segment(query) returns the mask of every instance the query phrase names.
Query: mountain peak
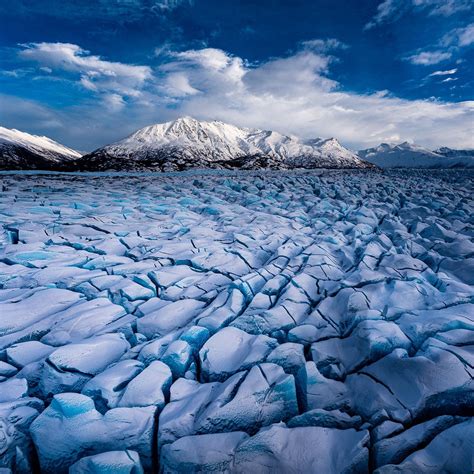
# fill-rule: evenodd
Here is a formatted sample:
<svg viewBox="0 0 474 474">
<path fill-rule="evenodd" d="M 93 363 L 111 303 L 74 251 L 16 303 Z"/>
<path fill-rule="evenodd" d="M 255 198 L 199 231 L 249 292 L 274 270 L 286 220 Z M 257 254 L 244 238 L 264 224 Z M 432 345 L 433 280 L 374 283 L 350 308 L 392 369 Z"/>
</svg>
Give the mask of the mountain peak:
<svg viewBox="0 0 474 474">
<path fill-rule="evenodd" d="M 117 162 L 117 166 L 128 166 L 129 161 L 133 167 L 143 166 L 144 161 L 153 159 L 154 165 L 166 170 L 196 167 L 240 167 L 256 169 L 261 168 L 308 168 L 327 167 L 331 168 L 352 167 L 367 167 L 354 153 L 342 147 L 336 139 L 305 141 L 291 135 L 283 135 L 275 131 L 244 128 L 218 121 L 200 121 L 187 115 L 172 121 L 143 128 L 123 140 L 98 150 L 85 158 L 105 156 L 128 162 L 124 165 Z"/>
</svg>

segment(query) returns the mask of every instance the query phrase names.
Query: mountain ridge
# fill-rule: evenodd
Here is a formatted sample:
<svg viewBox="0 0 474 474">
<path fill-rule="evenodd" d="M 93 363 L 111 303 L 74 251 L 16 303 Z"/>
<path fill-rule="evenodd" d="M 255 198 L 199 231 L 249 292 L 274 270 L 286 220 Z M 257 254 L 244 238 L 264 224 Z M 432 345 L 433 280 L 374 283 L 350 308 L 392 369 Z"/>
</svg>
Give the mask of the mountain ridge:
<svg viewBox="0 0 474 474">
<path fill-rule="evenodd" d="M 83 155 L 47 137 L 34 135 L 14 129 L 0 128 L 0 169 L 8 170 L 95 171 L 177 171 L 195 168 L 239 169 L 247 170 L 270 169 L 352 168 L 395 167 L 430 168 L 450 168 L 463 167 L 474 168 L 474 150 L 457 150 L 447 147 L 441 147 L 433 151 L 418 145 L 405 142 L 399 144 L 383 143 L 378 146 L 354 152 L 343 146 L 335 137 L 302 139 L 294 135 L 286 135 L 275 131 L 241 127 L 218 121 L 200 121 L 188 116 L 171 121 L 141 128 L 123 139 Z"/>
<path fill-rule="evenodd" d="M 368 168 L 372 166 L 361 159 L 334 139 L 315 139 L 320 145 L 299 138 L 293 135 L 284 135 L 274 131 L 239 127 L 218 121 L 199 121 L 189 116 L 172 121 L 142 128 L 122 140 L 98 149 L 80 159 L 77 166 L 87 169 L 113 169 L 120 168 L 135 169 L 152 168 L 164 171 L 174 171 L 197 167 L 257 169 L 265 168 L 276 169 L 309 168 Z"/>
<path fill-rule="evenodd" d="M 10 129 L 0 126 L 0 169 L 10 169 L 14 170 L 31 169 L 55 169 L 62 166 L 66 163 L 74 161 L 81 157 L 80 153 L 57 142 L 47 137 L 29 134 L 15 129 Z"/>
<path fill-rule="evenodd" d="M 418 145 L 405 142 L 398 144 L 383 143 L 378 146 L 358 151 L 358 156 L 362 159 L 370 162 L 382 168 L 444 168 L 474 168 L 474 150 L 457 150 L 446 147 L 442 147 L 433 151 Z"/>
</svg>

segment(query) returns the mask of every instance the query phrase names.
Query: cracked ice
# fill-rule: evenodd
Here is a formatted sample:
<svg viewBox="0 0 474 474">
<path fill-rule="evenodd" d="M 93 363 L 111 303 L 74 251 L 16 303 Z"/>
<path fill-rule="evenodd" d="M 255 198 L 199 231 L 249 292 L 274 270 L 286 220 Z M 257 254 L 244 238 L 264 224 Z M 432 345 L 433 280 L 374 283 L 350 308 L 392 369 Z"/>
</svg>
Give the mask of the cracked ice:
<svg viewBox="0 0 474 474">
<path fill-rule="evenodd" d="M 474 208 L 471 172 L 427 172 L 413 171 L 354 171 L 238 173 L 229 172 L 115 176 L 3 174 L 0 179 L 0 465 L 15 472 L 76 473 L 119 472 L 325 472 L 470 472 L 473 448 L 474 300 Z"/>
</svg>

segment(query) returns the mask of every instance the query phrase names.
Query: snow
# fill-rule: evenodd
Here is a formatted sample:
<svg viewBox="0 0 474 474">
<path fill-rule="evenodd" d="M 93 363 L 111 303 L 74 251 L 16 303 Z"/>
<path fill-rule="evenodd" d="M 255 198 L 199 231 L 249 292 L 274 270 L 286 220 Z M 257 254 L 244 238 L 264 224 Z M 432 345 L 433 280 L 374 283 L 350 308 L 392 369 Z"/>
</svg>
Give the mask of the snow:
<svg viewBox="0 0 474 474">
<path fill-rule="evenodd" d="M 238 172 L 221 171 L 131 175 L 55 175 L 3 174 L 0 179 L 0 468 L 18 472 L 40 471 L 45 473 L 146 472 L 342 472 L 471 472 L 474 359 L 474 291 L 471 268 L 474 249 L 472 172 L 468 170 L 328 170 L 324 171 Z M 267 138 L 275 147 L 279 137 L 270 134 Z"/>
</svg>

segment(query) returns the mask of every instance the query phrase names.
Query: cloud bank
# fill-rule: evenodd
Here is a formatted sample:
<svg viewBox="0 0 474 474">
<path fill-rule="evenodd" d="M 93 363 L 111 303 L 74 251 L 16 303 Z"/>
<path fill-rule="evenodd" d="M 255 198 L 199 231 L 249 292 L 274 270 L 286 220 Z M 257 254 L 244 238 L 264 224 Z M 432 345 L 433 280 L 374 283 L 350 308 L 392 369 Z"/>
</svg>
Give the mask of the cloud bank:
<svg viewBox="0 0 474 474">
<path fill-rule="evenodd" d="M 20 54 L 21 58 L 52 71 L 49 75 L 67 73 L 77 86 L 86 89 L 92 96 L 87 102 L 57 111 L 35 104 L 37 114 L 50 128 L 45 125 L 44 133 L 52 132 L 53 137 L 82 149 L 90 149 L 120 138 L 142 126 L 175 118 L 182 115 L 191 115 L 199 119 L 216 119 L 242 126 L 274 129 L 284 133 L 292 133 L 305 137 L 336 137 L 352 148 L 364 148 L 384 142 L 413 141 L 432 148 L 442 145 L 473 148 L 472 127 L 474 115 L 474 101 L 452 103 L 434 100 L 408 100 L 396 97 L 385 91 L 363 94 L 348 91 L 330 77 L 332 65 L 336 59 L 333 55 L 342 45 L 334 40 L 328 41 L 315 40 L 301 44 L 298 50 L 284 57 L 273 58 L 257 64 L 251 64 L 245 59 L 214 48 L 194 49 L 166 53 L 157 67 L 131 65 L 108 61 L 85 51 L 77 45 L 60 43 L 37 43 L 24 46 Z M 15 98 L 3 97 L 2 101 L 13 114 Z M 23 108 L 16 109 L 17 116 L 28 109 L 23 101 Z"/>
</svg>

